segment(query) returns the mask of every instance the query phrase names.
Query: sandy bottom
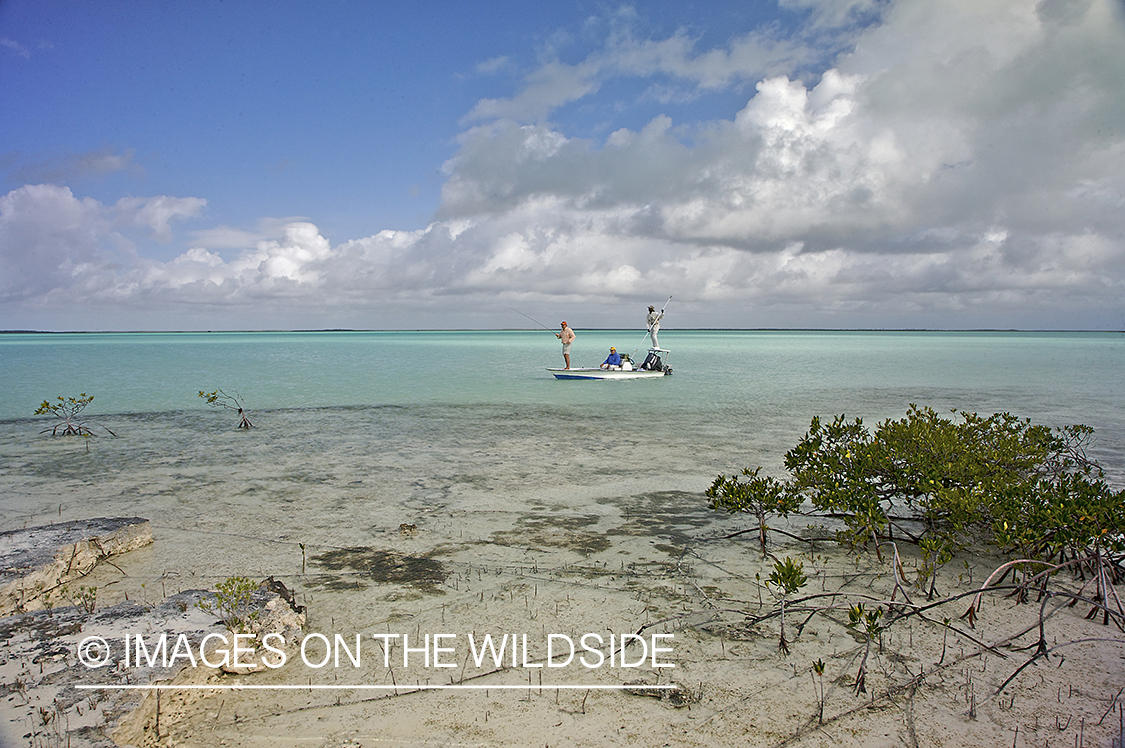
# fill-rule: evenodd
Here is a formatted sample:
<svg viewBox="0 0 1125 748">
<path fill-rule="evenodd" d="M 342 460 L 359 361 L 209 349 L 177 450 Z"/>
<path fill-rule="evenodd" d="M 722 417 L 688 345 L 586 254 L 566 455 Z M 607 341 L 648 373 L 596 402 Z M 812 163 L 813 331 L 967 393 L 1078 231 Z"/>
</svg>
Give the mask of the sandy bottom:
<svg viewBox="0 0 1125 748">
<path fill-rule="evenodd" d="M 1066 608 L 1064 598 L 1019 602 L 1003 593 L 987 594 L 973 629 L 961 617 L 971 602 L 967 597 L 891 622 L 870 645 L 864 693 L 853 687 L 867 646 L 847 625 L 849 606 L 859 602 L 892 618 L 903 613 L 888 560 L 880 562 L 871 551 L 847 554 L 833 542 L 801 542 L 774 534 L 769 551 L 801 560 L 810 580 L 785 609 L 790 654 L 779 652 L 778 599 L 762 584 L 773 564 L 759 553 L 755 534 L 722 538 L 745 524 L 707 510 L 698 494 L 670 491 L 634 497 L 628 510 L 581 513 L 547 505 L 509 517 L 466 514 L 419 520 L 382 537 L 378 545 L 309 553 L 303 572 L 286 580 L 309 606 L 307 633 L 342 639 L 349 651 L 317 668 L 326 653 L 323 640 L 310 639 L 305 661 L 294 651 L 283 666 L 243 676 L 198 670 L 184 674 L 185 681 L 216 688 L 162 691 L 158 735 L 154 697 L 116 739 L 134 745 L 204 746 L 1110 746 L 1120 737 L 1125 684 L 1125 634 L 1085 617 L 1089 605 Z M 977 588 L 1001 560 L 980 552 L 956 558 L 939 573 L 938 596 L 950 597 Z M 508 647 L 499 666 L 488 656 L 477 666 L 469 636 L 479 653 L 483 636 L 520 643 L 514 662 Z M 1049 654 L 1005 683 L 1034 653 L 1041 608 Z M 827 530 L 776 523 L 795 535 L 826 535 Z M 904 571 L 913 581 L 918 560 L 902 547 Z M 617 689 L 639 681 L 676 690 Z M 568 653 L 564 635 L 577 646 L 575 657 L 560 668 Z M 1077 590 L 1082 582 L 1064 576 L 1055 583 Z M 643 636 L 619 650 L 620 634 Z M 244 685 L 289 687 L 284 689 L 234 690 Z M 927 605 L 923 594 L 909 590 L 914 604 Z M 822 681 L 812 671 L 816 661 L 824 662 Z M 429 691 L 416 686 L 472 686 Z"/>
<path fill-rule="evenodd" d="M 810 581 L 785 610 L 790 654 L 779 652 L 778 600 L 762 585 L 773 564 L 761 556 L 754 533 L 724 539 L 750 522 L 707 509 L 702 492 L 716 474 L 764 459 L 721 434 L 692 434 L 699 445 L 688 450 L 640 431 L 609 435 L 577 418 L 541 437 L 509 410 L 474 411 L 451 425 L 442 422 L 449 409 L 275 413 L 278 424 L 250 435 L 205 429 L 193 419 L 143 431 L 145 439 L 106 440 L 80 461 L 63 441 L 8 436 L 0 491 L 8 498 L 2 517 L 9 528 L 96 516 L 143 516 L 151 520 L 156 543 L 105 564 L 87 580 L 104 606 L 125 600 L 151 605 L 185 589 L 212 588 L 227 576 L 279 577 L 308 609 L 306 632 L 360 646 L 358 668 L 344 654 L 319 668 L 304 664 L 298 652 L 282 667 L 244 676 L 189 669 L 183 682 L 208 689 L 161 691 L 159 722 L 153 693 L 116 739 L 132 745 L 217 746 L 1108 746 L 1120 735 L 1125 683 L 1125 634 L 1054 597 L 1046 602 L 1045 641 L 1051 652 L 1001 687 L 1030 657 L 1038 640 L 1039 602 L 989 594 L 973 629 L 962 618 L 968 597 L 892 622 L 871 645 L 864 693 L 853 688 L 866 647 L 846 625 L 851 604 L 892 612 L 893 568 L 869 550 L 850 555 L 833 542 L 804 543 L 776 533 L 769 551 L 801 560 Z M 940 597 L 973 591 L 1002 561 L 980 549 L 951 561 L 938 575 Z M 587 634 L 602 637 L 602 664 L 584 650 L 562 668 L 547 662 L 546 642 L 579 644 Z M 484 635 L 509 642 L 501 664 L 472 658 L 470 634 L 478 651 Z M 635 640 L 624 649 L 628 668 L 617 657 L 621 634 L 638 634 L 664 649 L 655 660 Z M 51 745 L 23 727 L 0 745 Z M 776 526 L 796 535 L 831 535 L 831 528 L 806 529 L 801 519 Z M 904 573 L 913 581 L 918 559 L 902 546 Z M 324 654 L 323 641 L 313 639 L 305 655 L 315 665 Z M 678 690 L 619 690 L 633 680 Z M 762 433 L 762 444 L 790 443 L 789 434 Z M 416 686 L 459 685 L 484 689 L 418 690 Z M 811 669 L 823 661 L 823 720 L 819 680 Z M 1077 588 L 1081 583 L 1064 576 L 1055 583 Z M 520 646 L 513 665 L 510 645 L 513 635 Z M 244 685 L 288 688 L 232 691 Z M 466 443 L 461 433 L 487 435 Z"/>
</svg>

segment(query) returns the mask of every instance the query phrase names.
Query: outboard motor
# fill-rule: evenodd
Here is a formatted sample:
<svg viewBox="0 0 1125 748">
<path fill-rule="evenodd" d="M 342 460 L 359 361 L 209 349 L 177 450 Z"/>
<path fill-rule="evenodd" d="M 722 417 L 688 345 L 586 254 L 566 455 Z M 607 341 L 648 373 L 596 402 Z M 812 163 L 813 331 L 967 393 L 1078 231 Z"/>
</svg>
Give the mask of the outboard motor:
<svg viewBox="0 0 1125 748">
<path fill-rule="evenodd" d="M 642 370 L 659 371 L 664 371 L 663 363 L 660 357 L 657 353 L 650 351 L 641 367 Z"/>
</svg>

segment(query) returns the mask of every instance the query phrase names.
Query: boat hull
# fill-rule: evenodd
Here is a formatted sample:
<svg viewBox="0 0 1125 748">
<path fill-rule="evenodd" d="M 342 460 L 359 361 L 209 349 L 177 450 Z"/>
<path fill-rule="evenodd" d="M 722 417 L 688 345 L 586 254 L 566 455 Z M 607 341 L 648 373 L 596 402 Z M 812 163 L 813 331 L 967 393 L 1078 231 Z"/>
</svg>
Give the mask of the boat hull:
<svg viewBox="0 0 1125 748">
<path fill-rule="evenodd" d="M 547 368 L 557 379 L 586 379 L 609 380 L 641 379 L 660 378 L 666 375 L 666 371 L 632 370 L 605 370 L 598 368 L 572 368 L 568 369 L 558 368 Z"/>
</svg>

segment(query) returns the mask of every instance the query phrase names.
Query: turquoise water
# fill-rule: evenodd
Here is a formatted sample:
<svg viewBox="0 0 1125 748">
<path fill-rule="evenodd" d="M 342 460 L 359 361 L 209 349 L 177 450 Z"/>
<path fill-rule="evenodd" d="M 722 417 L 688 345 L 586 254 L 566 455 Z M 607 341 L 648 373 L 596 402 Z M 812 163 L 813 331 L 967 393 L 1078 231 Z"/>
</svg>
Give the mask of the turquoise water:
<svg viewBox="0 0 1125 748">
<path fill-rule="evenodd" d="M 784 452 L 804 433 L 812 416 L 859 415 L 869 424 L 905 413 L 910 403 L 988 413 L 1005 410 L 1051 426 L 1085 422 L 1097 431 L 1092 453 L 1121 485 L 1125 462 L 1125 335 L 1107 333 L 662 331 L 661 343 L 672 351 L 673 376 L 641 381 L 556 381 L 545 368 L 562 364 L 559 345 L 550 333 L 541 331 L 110 334 L 0 335 L 0 527 L 4 529 L 89 516 L 142 516 L 152 520 L 160 540 L 133 579 L 158 578 L 169 569 L 201 577 L 292 571 L 298 543 L 320 548 L 376 545 L 405 522 L 426 528 L 433 543 L 451 542 L 466 533 L 497 538 L 530 516 L 605 518 L 657 497 L 675 496 L 677 512 L 703 512 L 694 522 L 709 522 L 702 493 L 716 474 L 758 465 L 780 474 Z M 50 421 L 31 416 L 42 399 L 82 392 L 96 396 L 88 415 L 119 435 L 90 440 L 54 439 L 39 433 Z M 643 342 L 638 331 L 579 331 L 572 356 L 576 365 L 596 365 L 613 345 L 628 353 Z M 217 388 L 242 394 L 257 428 L 247 434 L 236 429 L 235 415 L 208 408 L 196 393 Z"/>
<path fill-rule="evenodd" d="M 812 415 L 845 412 L 873 420 L 901 414 L 909 402 L 980 411 L 1007 410 L 1050 423 L 1086 422 L 1117 442 L 1125 419 L 1125 336 L 1113 333 L 668 331 L 661 336 L 676 374 L 656 382 L 564 382 L 554 380 L 544 368 L 562 365 L 557 342 L 548 331 L 414 332 L 12 334 L 0 336 L 0 420 L 29 418 L 42 399 L 85 392 L 96 395 L 88 414 L 155 414 L 205 409 L 197 391 L 220 388 L 241 394 L 251 410 L 370 406 L 490 406 L 562 407 L 589 417 L 678 419 L 714 428 L 716 419 L 762 418 L 805 425 Z M 581 331 L 574 350 L 574 365 L 596 365 L 613 344 L 626 353 L 648 341 L 633 331 Z M 742 428 L 731 422 L 733 439 Z"/>
<path fill-rule="evenodd" d="M 29 417 L 44 398 L 85 392 L 96 395 L 88 414 L 156 414 L 205 408 L 197 391 L 220 388 L 241 394 L 251 410 L 353 406 L 437 406 L 502 405 L 565 407 L 592 417 L 619 418 L 635 414 L 700 422 L 750 416 L 787 417 L 804 426 L 812 415 L 845 412 L 873 420 L 901 414 L 909 402 L 982 411 L 1006 410 L 1050 423 L 1084 422 L 1117 438 L 1125 421 L 1125 335 L 1103 333 L 994 333 L 665 331 L 663 339 L 676 374 L 656 382 L 566 382 L 554 380 L 544 368 L 562 365 L 556 340 L 546 331 L 490 331 L 482 332 L 147 333 L 0 335 L 0 420 Z M 574 365 L 597 365 L 612 344 L 626 352 L 648 341 L 633 331 L 583 331 L 574 347 Z"/>
<path fill-rule="evenodd" d="M 91 413 L 161 412 L 199 406 L 197 390 L 221 387 L 237 390 L 257 409 L 351 405 L 468 404 L 503 402 L 530 404 L 545 402 L 573 383 L 557 383 L 543 369 L 562 364 L 556 340 L 546 331 L 488 331 L 472 332 L 154 333 L 16 334 L 0 336 L 0 382 L 4 382 L 0 419 L 27 417 L 45 396 L 81 390 L 99 394 Z M 1110 333 L 665 331 L 663 338 L 678 376 L 661 383 L 658 399 L 673 407 L 813 396 L 902 391 L 965 397 L 975 402 L 1003 403 L 1006 398 L 1039 410 L 1056 401 L 1063 411 L 1120 410 L 1125 389 L 1120 372 L 1125 359 L 1125 335 Z M 574 365 L 596 365 L 612 346 L 644 356 L 636 331 L 583 331 L 574 349 Z M 658 390 L 622 383 L 582 388 L 583 403 L 646 403 Z"/>
</svg>

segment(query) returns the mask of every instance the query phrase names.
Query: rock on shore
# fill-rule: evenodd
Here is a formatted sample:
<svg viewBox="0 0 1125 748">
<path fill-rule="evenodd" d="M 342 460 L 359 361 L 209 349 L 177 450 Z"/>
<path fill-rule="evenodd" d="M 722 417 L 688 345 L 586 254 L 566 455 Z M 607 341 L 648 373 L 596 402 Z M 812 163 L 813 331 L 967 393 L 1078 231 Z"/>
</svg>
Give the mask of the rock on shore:
<svg viewBox="0 0 1125 748">
<path fill-rule="evenodd" d="M 49 607 L 45 602 L 58 603 L 58 599 L 50 600 L 51 595 L 68 583 L 86 575 L 100 562 L 110 557 L 151 544 L 153 540 L 150 521 L 137 517 L 123 518 L 97 518 L 8 531 L 0 533 L 0 616 Z"/>
<path fill-rule="evenodd" d="M 75 748 L 100 748 L 148 743 L 161 735 L 159 691 L 143 688 L 155 684 L 201 684 L 254 671 L 245 668 L 211 667 L 198 657 L 209 634 L 215 641 L 206 649 L 214 651 L 230 633 L 212 610 L 220 606 L 220 592 L 193 589 L 164 598 L 158 605 L 127 602 L 97 609 L 94 596 L 51 594 L 76 581 L 104 559 L 154 542 L 148 521 L 140 518 L 101 518 L 0 533 L 0 746 L 66 745 Z M 287 649 L 296 646 L 305 622 L 304 610 L 281 581 L 269 578 L 254 587 L 246 606 L 247 636 L 257 641 L 270 632 L 282 635 Z M 73 597 L 80 605 L 60 606 Z M 168 717 L 169 698 L 165 698 L 164 715 Z"/>
</svg>

